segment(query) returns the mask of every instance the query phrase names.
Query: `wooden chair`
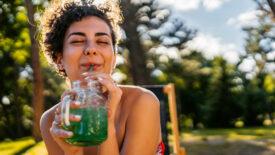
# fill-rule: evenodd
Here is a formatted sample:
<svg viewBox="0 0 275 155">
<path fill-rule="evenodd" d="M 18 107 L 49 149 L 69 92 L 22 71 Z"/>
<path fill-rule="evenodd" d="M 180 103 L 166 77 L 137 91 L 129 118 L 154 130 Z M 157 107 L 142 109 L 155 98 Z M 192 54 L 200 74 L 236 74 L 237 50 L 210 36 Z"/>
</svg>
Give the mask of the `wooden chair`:
<svg viewBox="0 0 275 155">
<path fill-rule="evenodd" d="M 172 126 L 172 135 L 174 140 L 172 145 L 173 147 L 173 152 L 170 154 L 179 155 L 185 155 L 185 150 L 184 148 L 180 148 L 179 135 L 178 128 L 177 111 L 176 106 L 175 91 L 174 84 L 172 83 L 170 83 L 166 85 L 150 85 L 142 86 L 145 88 L 152 91 L 158 98 L 160 102 L 160 106 L 161 124 L 162 136 L 163 142 L 165 146 L 165 155 L 169 155 L 170 153 L 168 142 L 168 136 L 166 122 L 167 124 L 166 117 L 166 108 L 167 108 L 165 104 L 165 94 L 169 95 L 168 96 L 169 108 L 170 118 Z"/>
</svg>

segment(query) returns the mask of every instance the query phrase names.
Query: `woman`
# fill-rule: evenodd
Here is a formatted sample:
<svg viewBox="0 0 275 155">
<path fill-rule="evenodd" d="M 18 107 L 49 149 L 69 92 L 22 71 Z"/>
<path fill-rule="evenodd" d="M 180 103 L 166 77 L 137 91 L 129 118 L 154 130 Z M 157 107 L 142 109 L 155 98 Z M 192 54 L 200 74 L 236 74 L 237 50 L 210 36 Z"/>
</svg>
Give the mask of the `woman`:
<svg viewBox="0 0 275 155">
<path fill-rule="evenodd" d="M 44 52 L 57 68 L 60 74 L 68 78 L 71 84 L 75 80 L 80 80 L 88 76 L 95 79 L 101 79 L 100 82 L 108 94 L 108 138 L 100 146 L 92 146 L 82 147 L 74 146 L 64 141 L 64 138 L 72 137 L 73 133 L 65 130 L 61 127 L 60 102 L 43 114 L 40 125 L 43 139 L 46 145 L 49 154 L 90 154 L 113 155 L 117 154 L 138 155 L 145 155 L 162 154 L 164 150 L 164 146 L 161 137 L 159 106 L 158 99 L 149 91 L 139 87 L 118 85 L 111 79 L 111 73 L 115 66 L 116 58 L 116 49 L 118 37 L 119 24 L 121 20 L 121 12 L 115 1 L 108 0 L 102 4 L 94 4 L 91 2 L 75 2 L 68 0 L 57 2 L 52 2 L 45 11 L 41 19 L 42 31 L 42 46 Z M 76 122 L 81 120 L 81 117 L 72 115 L 69 120 Z M 61 100 L 67 95 L 74 94 L 74 90 L 68 90 L 62 95 Z M 72 101 L 71 107 L 77 108 L 79 105 Z M 92 64 L 94 67 L 92 72 L 88 72 Z"/>
</svg>

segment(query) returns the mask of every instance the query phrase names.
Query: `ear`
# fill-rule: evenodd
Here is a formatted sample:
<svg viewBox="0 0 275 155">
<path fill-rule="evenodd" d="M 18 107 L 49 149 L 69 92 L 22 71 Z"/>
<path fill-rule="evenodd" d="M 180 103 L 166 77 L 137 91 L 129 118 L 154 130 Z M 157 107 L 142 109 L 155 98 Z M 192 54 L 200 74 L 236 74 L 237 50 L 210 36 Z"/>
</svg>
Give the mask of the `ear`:
<svg viewBox="0 0 275 155">
<path fill-rule="evenodd" d="M 59 70 L 64 70 L 63 59 L 61 54 L 56 54 L 57 58 L 55 62 L 56 63 Z"/>
</svg>

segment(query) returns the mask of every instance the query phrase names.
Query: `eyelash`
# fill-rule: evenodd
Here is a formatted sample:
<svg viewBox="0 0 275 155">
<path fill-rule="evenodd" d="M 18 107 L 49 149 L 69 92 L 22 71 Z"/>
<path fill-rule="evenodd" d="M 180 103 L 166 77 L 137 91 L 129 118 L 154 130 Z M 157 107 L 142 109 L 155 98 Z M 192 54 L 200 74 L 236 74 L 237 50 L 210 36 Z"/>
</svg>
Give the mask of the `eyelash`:
<svg viewBox="0 0 275 155">
<path fill-rule="evenodd" d="M 83 41 L 71 41 L 71 43 L 81 43 L 85 41 Z"/>
<path fill-rule="evenodd" d="M 106 41 L 97 41 L 97 43 L 104 44 L 108 45 L 109 43 Z M 71 44 L 78 43 L 83 43 L 85 41 L 71 41 Z"/>
<path fill-rule="evenodd" d="M 110 44 L 106 41 L 97 41 L 98 43 L 102 43 L 107 45 Z"/>
</svg>

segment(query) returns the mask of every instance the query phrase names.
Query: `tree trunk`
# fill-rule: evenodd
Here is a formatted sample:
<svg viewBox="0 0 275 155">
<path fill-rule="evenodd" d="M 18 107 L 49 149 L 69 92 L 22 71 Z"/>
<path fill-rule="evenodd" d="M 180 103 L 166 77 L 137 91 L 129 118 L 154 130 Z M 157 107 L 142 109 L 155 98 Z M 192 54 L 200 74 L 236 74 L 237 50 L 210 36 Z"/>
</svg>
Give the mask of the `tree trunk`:
<svg viewBox="0 0 275 155">
<path fill-rule="evenodd" d="M 11 123 L 11 121 L 10 117 L 6 117 L 5 125 L 6 123 L 6 125 L 4 129 L 2 130 L 5 132 L 0 134 L 1 135 L 0 137 L 1 139 L 4 138 L 8 137 L 13 138 L 18 138 L 16 137 L 15 137 L 13 131 L 12 132 L 10 127 L 14 125 Z M 10 107 L 6 106 L 3 106 L 2 109 L 3 111 L 2 116 L 8 116 L 9 114 Z"/>
<path fill-rule="evenodd" d="M 19 102 L 18 98 L 19 94 L 19 86 L 17 80 L 16 80 L 14 84 L 15 84 L 14 89 L 15 89 L 14 92 L 14 97 L 15 111 L 15 115 L 16 131 L 16 137 L 20 137 L 24 136 L 22 134 L 22 106 Z M 20 78 L 18 77 L 19 73 L 17 72 L 19 72 L 16 66 L 14 64 L 15 72 L 14 70 L 14 75 L 15 79 L 16 79 Z"/>
<path fill-rule="evenodd" d="M 148 68 L 146 66 L 146 54 L 142 46 L 140 41 L 139 34 L 137 31 L 138 22 L 136 18 L 136 13 L 138 9 L 134 4 L 132 4 L 127 0 L 123 0 L 121 1 L 122 11 L 123 9 L 124 22 L 122 26 L 125 32 L 127 37 L 125 43 L 126 48 L 129 50 L 129 55 L 130 63 L 131 67 L 130 68 L 133 79 L 134 84 L 139 85 L 150 84 L 150 72 Z"/>
<path fill-rule="evenodd" d="M 32 134 L 35 140 L 37 141 L 41 140 L 41 135 L 39 123 L 40 122 L 40 118 L 43 112 L 44 108 L 43 84 L 43 79 L 42 70 L 40 64 L 39 49 L 38 42 L 35 38 L 35 34 L 36 30 L 34 18 L 34 9 L 32 4 L 30 0 L 25 0 L 25 4 L 27 8 L 28 16 L 29 24 L 28 22 L 29 28 L 29 32 L 31 40 L 31 64 L 33 71 L 33 94 L 32 98 L 33 112 L 33 123 Z"/>
<path fill-rule="evenodd" d="M 267 0 L 269 6 L 273 14 L 273 18 L 275 18 L 275 2 L 272 1 L 274 0 Z"/>
</svg>

